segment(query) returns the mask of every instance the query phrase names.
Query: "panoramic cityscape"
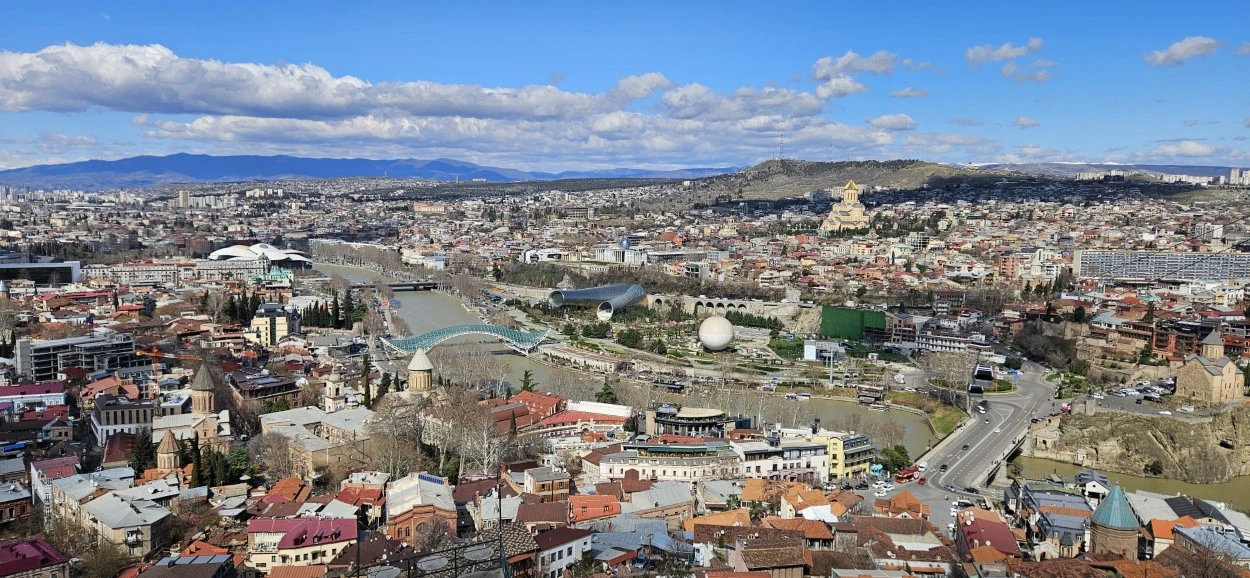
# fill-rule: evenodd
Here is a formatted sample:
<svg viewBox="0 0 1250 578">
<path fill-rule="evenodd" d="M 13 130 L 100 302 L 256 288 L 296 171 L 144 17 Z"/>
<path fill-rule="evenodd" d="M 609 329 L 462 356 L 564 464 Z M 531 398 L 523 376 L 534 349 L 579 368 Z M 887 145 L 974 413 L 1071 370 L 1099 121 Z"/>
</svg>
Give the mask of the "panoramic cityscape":
<svg viewBox="0 0 1250 578">
<path fill-rule="evenodd" d="M 1212 16 L 1247 16 L 1230 4 L 1048 7 L 900 4 L 889 22 L 873 7 L 812 3 L 569 4 L 169 5 L 147 2 L 8 6 L 0 63 L 0 578 L 658 577 L 748 578 L 1250 578 L 1250 35 Z"/>
</svg>

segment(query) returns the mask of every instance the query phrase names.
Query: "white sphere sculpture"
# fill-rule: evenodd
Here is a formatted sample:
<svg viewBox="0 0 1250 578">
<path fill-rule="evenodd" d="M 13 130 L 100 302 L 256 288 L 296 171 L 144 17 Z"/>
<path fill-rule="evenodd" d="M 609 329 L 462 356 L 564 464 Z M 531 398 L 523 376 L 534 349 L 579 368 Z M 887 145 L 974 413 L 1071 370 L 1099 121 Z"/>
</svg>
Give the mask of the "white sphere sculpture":
<svg viewBox="0 0 1250 578">
<path fill-rule="evenodd" d="M 711 316 L 704 320 L 699 327 L 698 336 L 703 347 L 710 351 L 720 351 L 728 347 L 734 336 L 733 325 L 723 316 Z"/>
</svg>

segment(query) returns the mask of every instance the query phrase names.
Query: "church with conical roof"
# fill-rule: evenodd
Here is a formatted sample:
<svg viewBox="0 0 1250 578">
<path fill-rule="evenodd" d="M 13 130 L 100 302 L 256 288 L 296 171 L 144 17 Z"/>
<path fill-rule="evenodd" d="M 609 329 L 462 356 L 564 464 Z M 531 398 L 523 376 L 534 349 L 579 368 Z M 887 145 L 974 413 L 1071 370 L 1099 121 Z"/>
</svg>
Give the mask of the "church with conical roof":
<svg viewBox="0 0 1250 578">
<path fill-rule="evenodd" d="M 859 200 L 861 187 L 852 180 L 848 180 L 842 191 L 842 199 L 840 203 L 834 204 L 829 214 L 821 225 L 821 232 L 825 234 L 846 230 L 857 230 L 866 228 L 869 223 L 869 218 L 865 212 L 865 207 Z"/>
<path fill-rule="evenodd" d="M 186 401 L 178 403 L 178 397 L 172 397 L 170 402 L 162 403 L 160 415 L 153 418 L 152 429 L 153 442 L 159 444 L 163 442 L 166 433 L 172 434 L 174 442 L 180 442 L 198 436 L 201 447 L 227 451 L 231 437 L 230 412 L 224 408 L 217 408 L 218 386 L 206 364 L 201 364 L 192 378 L 189 388 L 189 409 Z"/>
<path fill-rule="evenodd" d="M 1112 554 L 1121 556 L 1129 560 L 1137 560 L 1140 531 L 1140 526 L 1122 488 L 1117 484 L 1099 504 L 1090 519 L 1090 551 L 1099 554 Z"/>
<path fill-rule="evenodd" d="M 1218 328 L 1209 333 L 1200 343 L 1200 349 L 1198 355 L 1189 355 L 1177 373 L 1175 397 L 1199 405 L 1216 405 L 1239 402 L 1244 398 L 1245 375 L 1233 361 L 1226 357 L 1224 341 Z"/>
</svg>

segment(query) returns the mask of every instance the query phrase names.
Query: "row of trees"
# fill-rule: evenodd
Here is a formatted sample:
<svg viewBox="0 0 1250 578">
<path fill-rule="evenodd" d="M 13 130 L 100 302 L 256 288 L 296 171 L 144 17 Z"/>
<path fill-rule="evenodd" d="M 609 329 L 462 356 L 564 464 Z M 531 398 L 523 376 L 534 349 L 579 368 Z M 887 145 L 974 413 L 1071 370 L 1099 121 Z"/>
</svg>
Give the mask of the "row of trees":
<svg viewBox="0 0 1250 578">
<path fill-rule="evenodd" d="M 784 329 L 783 323 L 778 319 L 772 316 L 758 315 L 737 311 L 727 311 L 724 316 L 729 321 L 734 325 L 759 328 L 769 329 L 773 331 L 780 331 Z"/>
</svg>

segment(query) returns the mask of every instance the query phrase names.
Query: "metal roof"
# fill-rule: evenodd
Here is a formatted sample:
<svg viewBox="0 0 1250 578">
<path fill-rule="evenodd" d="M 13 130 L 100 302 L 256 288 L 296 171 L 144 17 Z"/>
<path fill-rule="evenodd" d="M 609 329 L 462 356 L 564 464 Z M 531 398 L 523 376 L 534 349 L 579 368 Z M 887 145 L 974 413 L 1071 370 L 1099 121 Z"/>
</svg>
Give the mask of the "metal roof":
<svg viewBox="0 0 1250 578">
<path fill-rule="evenodd" d="M 1091 518 L 1092 523 L 1105 527 L 1129 530 L 1135 530 L 1140 527 L 1124 493 L 1120 486 L 1115 486 L 1094 512 Z"/>
</svg>

